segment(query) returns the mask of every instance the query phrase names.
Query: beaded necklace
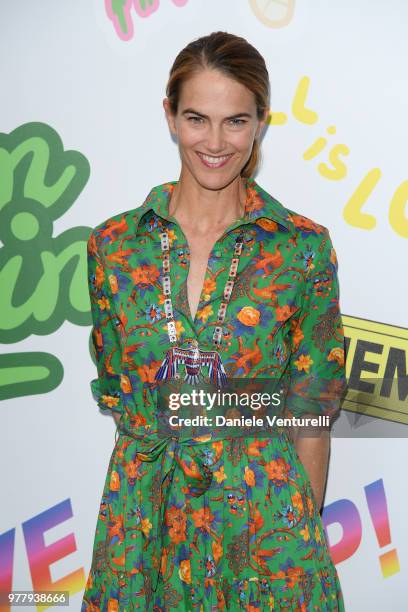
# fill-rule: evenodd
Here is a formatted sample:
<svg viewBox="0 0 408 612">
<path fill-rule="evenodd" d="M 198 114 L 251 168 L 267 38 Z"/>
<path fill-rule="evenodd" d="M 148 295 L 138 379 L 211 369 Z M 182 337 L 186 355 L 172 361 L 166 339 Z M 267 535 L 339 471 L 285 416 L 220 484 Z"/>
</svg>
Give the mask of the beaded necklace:
<svg viewBox="0 0 408 612">
<path fill-rule="evenodd" d="M 221 386 L 225 386 L 227 382 L 227 376 L 219 353 L 216 349 L 209 351 L 200 349 L 198 341 L 194 338 L 189 338 L 184 341 L 188 348 L 180 346 L 174 318 L 170 276 L 170 258 L 168 229 L 166 225 L 164 231 L 160 233 L 162 256 L 162 285 L 165 298 L 164 306 L 167 322 L 167 329 L 169 340 L 173 346 L 167 351 L 162 363 L 155 376 L 155 380 L 167 380 L 180 377 L 178 370 L 179 364 L 184 364 L 186 372 L 184 380 L 190 384 L 198 384 L 202 378 L 201 371 L 202 366 L 208 366 L 208 375 L 211 383 Z M 218 308 L 217 321 L 211 342 L 217 347 L 221 346 L 223 326 L 228 305 L 234 285 L 244 241 L 244 231 L 241 230 L 235 241 L 235 246 L 230 265 L 228 278 L 223 291 L 223 300 Z"/>
</svg>

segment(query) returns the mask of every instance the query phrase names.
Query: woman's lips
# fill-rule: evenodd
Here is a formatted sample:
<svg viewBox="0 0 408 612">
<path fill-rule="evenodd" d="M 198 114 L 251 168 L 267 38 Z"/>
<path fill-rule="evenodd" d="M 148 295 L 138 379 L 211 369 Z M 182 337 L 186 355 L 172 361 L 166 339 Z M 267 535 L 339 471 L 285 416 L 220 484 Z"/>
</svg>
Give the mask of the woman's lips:
<svg viewBox="0 0 408 612">
<path fill-rule="evenodd" d="M 211 156 L 198 152 L 197 154 L 205 166 L 211 168 L 219 168 L 227 164 L 233 154 L 229 154 L 224 156 Z"/>
</svg>

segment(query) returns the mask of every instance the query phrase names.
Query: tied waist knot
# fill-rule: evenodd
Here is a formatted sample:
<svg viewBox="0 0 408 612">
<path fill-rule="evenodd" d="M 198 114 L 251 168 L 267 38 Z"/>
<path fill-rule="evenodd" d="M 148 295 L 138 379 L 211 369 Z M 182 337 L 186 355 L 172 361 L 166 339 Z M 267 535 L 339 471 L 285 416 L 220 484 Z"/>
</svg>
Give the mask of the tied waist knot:
<svg viewBox="0 0 408 612">
<path fill-rule="evenodd" d="M 182 470 L 188 491 L 193 497 L 199 497 L 207 491 L 213 481 L 213 473 L 207 464 L 204 455 L 194 451 L 194 447 L 208 442 L 208 435 L 203 441 L 199 438 L 181 438 L 177 436 L 167 436 L 160 438 L 149 435 L 139 436 L 119 423 L 117 430 L 118 435 L 133 437 L 139 443 L 135 454 L 140 461 L 153 462 L 162 457 L 158 468 L 161 472 L 160 477 L 160 504 L 159 511 L 152 516 L 152 537 L 148 545 L 154 557 L 152 561 L 152 589 L 156 591 L 160 575 L 163 546 L 163 534 L 165 515 L 170 495 L 171 485 L 176 467 Z"/>
</svg>

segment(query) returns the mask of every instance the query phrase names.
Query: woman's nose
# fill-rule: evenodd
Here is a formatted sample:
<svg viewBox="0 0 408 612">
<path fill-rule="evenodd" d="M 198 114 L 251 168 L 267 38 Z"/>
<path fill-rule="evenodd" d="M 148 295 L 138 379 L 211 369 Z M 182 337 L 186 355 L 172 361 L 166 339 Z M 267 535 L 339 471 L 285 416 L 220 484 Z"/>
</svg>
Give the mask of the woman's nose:
<svg viewBox="0 0 408 612">
<path fill-rule="evenodd" d="M 222 128 L 218 126 L 211 126 L 209 130 L 207 141 L 207 145 L 209 152 L 216 153 L 224 149 L 224 140 Z"/>
</svg>

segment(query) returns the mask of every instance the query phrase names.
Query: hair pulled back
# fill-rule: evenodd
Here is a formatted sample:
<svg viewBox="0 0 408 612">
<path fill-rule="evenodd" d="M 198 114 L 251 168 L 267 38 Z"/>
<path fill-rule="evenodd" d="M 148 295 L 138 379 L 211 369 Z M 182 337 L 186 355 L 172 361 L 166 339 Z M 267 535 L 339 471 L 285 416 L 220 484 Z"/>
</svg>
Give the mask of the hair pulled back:
<svg viewBox="0 0 408 612">
<path fill-rule="evenodd" d="M 178 108 L 179 98 L 182 84 L 200 71 L 206 69 L 214 69 L 235 80 L 249 89 L 254 95 L 256 104 L 258 121 L 262 119 L 269 106 L 270 87 L 269 82 L 269 76 L 264 59 L 257 49 L 241 37 L 222 31 L 218 31 L 192 41 L 183 49 L 178 54 L 171 68 L 166 89 L 166 94 L 169 101 L 171 111 L 175 116 Z M 241 171 L 241 176 L 246 177 L 253 176 L 258 166 L 260 159 L 260 147 L 258 139 L 255 139 L 250 157 Z"/>
</svg>

